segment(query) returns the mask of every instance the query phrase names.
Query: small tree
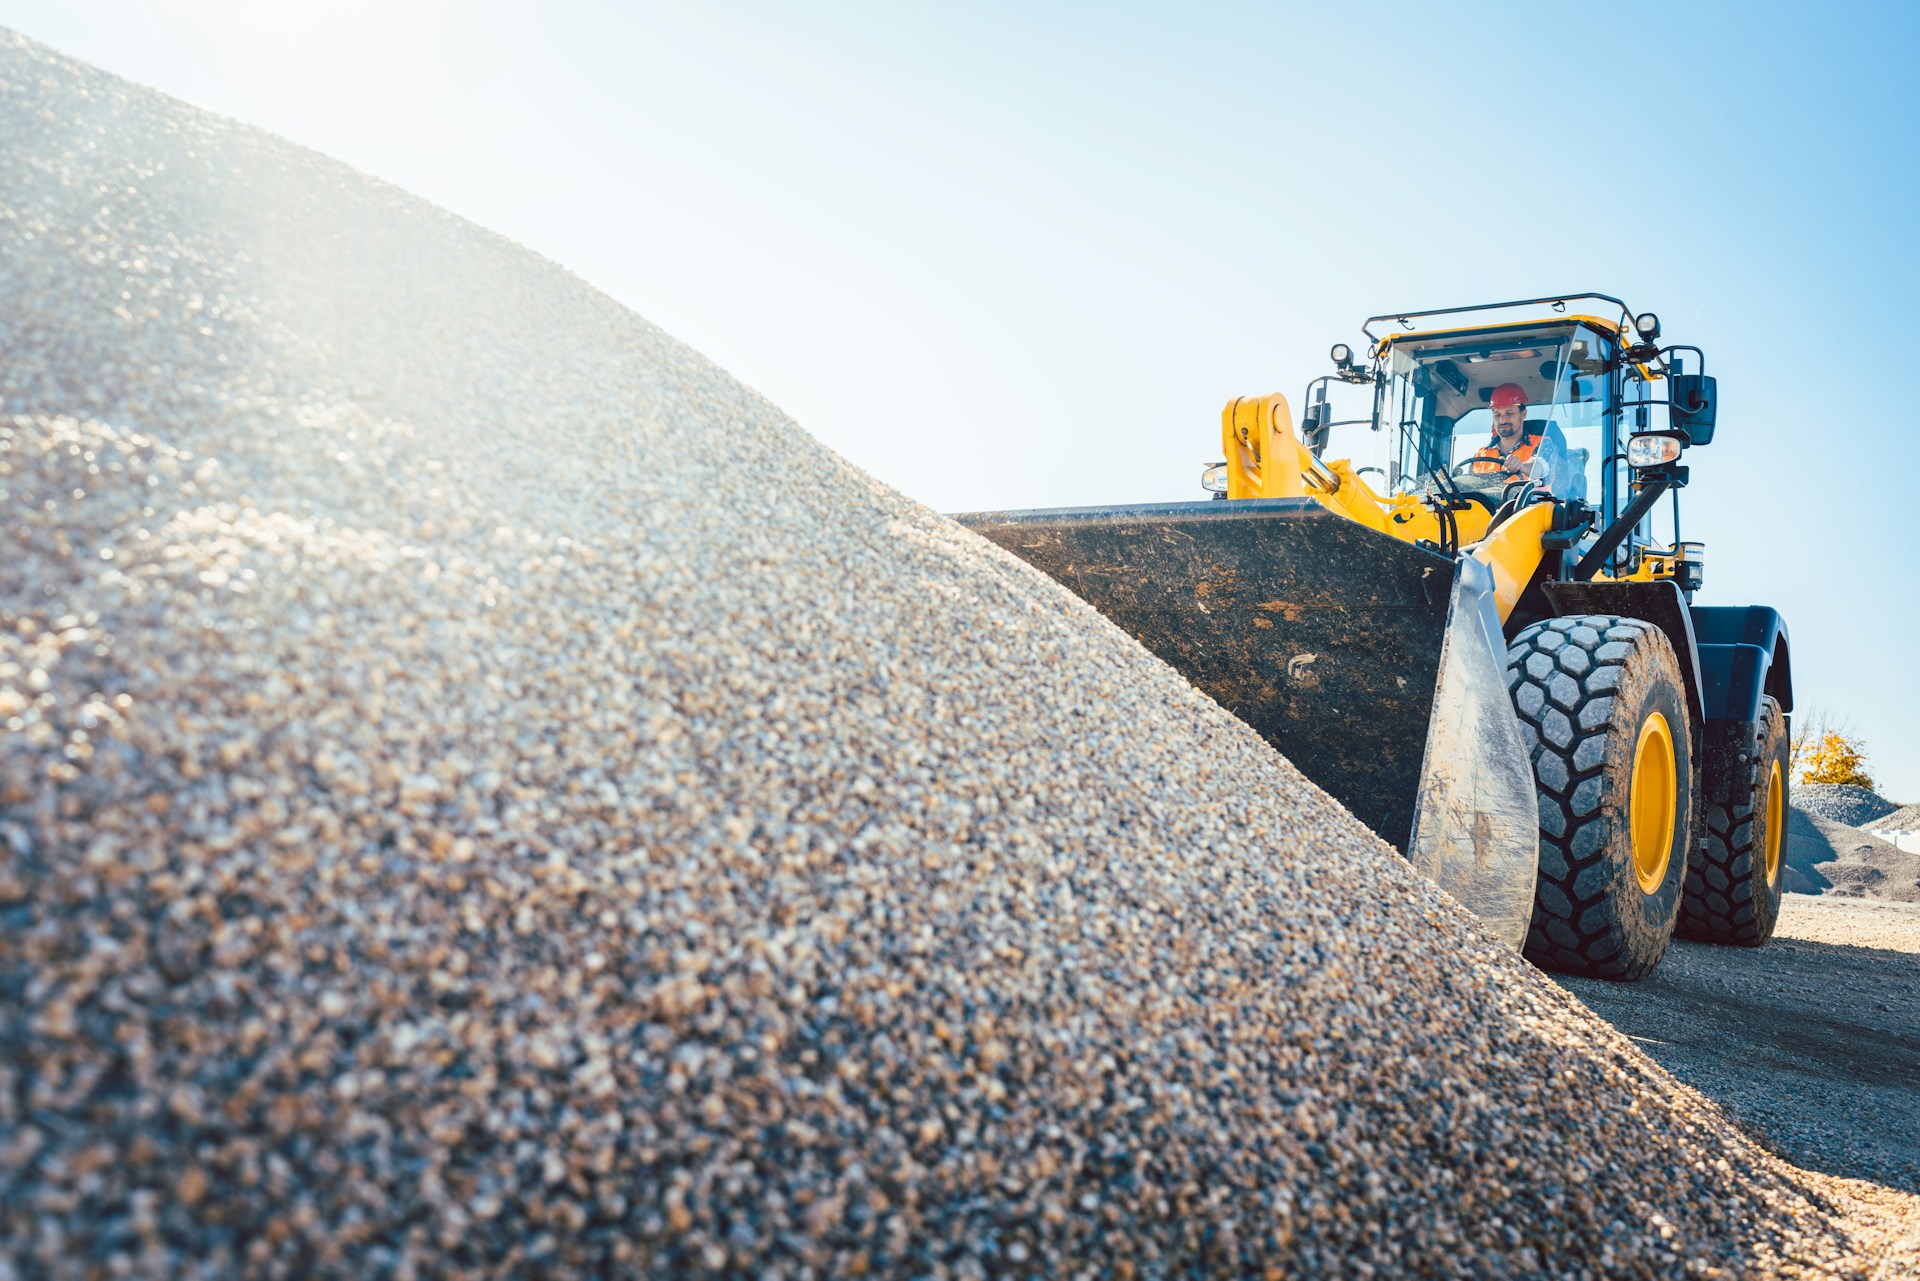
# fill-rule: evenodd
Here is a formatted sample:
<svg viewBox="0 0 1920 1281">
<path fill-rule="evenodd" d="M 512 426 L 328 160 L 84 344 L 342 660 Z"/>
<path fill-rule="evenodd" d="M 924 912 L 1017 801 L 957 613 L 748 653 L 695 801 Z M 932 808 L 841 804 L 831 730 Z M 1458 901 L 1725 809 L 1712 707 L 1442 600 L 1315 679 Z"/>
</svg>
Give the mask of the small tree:
<svg viewBox="0 0 1920 1281">
<path fill-rule="evenodd" d="M 1793 744 L 1793 759 L 1799 770 L 1799 782 L 1814 784 L 1847 784 L 1873 789 L 1874 781 L 1866 771 L 1866 756 L 1864 748 L 1858 739 L 1833 730 L 1826 730 L 1816 738 L 1802 739 Z"/>
</svg>

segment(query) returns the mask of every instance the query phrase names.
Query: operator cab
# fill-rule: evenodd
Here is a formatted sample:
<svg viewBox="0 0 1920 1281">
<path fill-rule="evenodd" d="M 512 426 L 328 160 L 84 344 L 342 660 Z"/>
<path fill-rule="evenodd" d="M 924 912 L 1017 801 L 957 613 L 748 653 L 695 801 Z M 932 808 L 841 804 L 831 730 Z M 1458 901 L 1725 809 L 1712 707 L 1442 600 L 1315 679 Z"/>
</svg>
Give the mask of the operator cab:
<svg viewBox="0 0 1920 1281">
<path fill-rule="evenodd" d="M 1307 383 L 1299 437 L 1324 475 L 1317 488 L 1332 495 L 1340 486 L 1323 460 L 1331 459 L 1402 522 L 1410 507 L 1455 512 L 1464 496 L 1495 516 L 1549 499 L 1558 505 L 1556 530 L 1571 530 L 1562 547 L 1603 577 L 1673 577 L 1690 593 L 1700 585 L 1699 545 L 1681 540 L 1678 490 L 1688 482 L 1681 451 L 1712 442 L 1717 394 L 1698 346 L 1661 344 L 1658 316 L 1632 313 L 1622 300 L 1598 293 L 1371 316 L 1361 328 L 1369 346 L 1358 350 L 1339 342 L 1329 353 L 1336 369 Z M 1529 449 L 1496 447 L 1496 413 L 1509 419 L 1520 402 Z M 1369 394 L 1364 416 L 1338 416 L 1328 392 L 1342 385 Z M 1662 513 L 1665 539 L 1656 535 L 1654 502 L 1670 494 Z M 1220 464 L 1221 483 L 1202 482 L 1224 498 L 1227 464 Z M 1696 369 L 1686 369 L 1679 353 L 1690 353 Z"/>
<path fill-rule="evenodd" d="M 1506 481 L 1498 468 L 1475 456 L 1495 443 L 1491 396 L 1501 385 L 1519 386 L 1525 398 L 1525 427 L 1554 497 L 1580 501 L 1598 498 L 1605 447 L 1610 369 L 1618 340 L 1584 319 L 1551 324 L 1426 335 L 1389 336 L 1382 341 L 1376 386 L 1375 423 L 1388 440 L 1390 493 L 1430 493 L 1446 484 L 1433 473 L 1444 472 L 1458 487 L 1499 493 Z"/>
</svg>

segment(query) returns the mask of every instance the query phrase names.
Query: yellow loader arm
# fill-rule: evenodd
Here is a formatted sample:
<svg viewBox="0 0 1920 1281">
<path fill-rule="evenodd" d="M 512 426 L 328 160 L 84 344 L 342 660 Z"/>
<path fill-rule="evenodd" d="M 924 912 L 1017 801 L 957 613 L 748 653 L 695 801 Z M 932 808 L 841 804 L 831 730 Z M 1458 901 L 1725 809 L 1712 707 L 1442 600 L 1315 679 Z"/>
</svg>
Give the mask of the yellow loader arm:
<svg viewBox="0 0 1920 1281">
<path fill-rule="evenodd" d="M 1322 463 L 1296 435 L 1285 395 L 1234 398 L 1222 411 L 1223 448 L 1227 463 L 1227 499 L 1270 498 L 1308 498 L 1347 518 L 1407 542 L 1442 542 L 1439 516 L 1411 494 L 1388 499 L 1372 490 L 1345 459 Z M 1551 504 L 1538 504 L 1511 516 L 1488 536 L 1492 513 L 1476 505 L 1454 515 L 1460 542 L 1493 576 L 1498 617 L 1504 625 L 1546 554 L 1542 539 L 1553 523 Z"/>
</svg>

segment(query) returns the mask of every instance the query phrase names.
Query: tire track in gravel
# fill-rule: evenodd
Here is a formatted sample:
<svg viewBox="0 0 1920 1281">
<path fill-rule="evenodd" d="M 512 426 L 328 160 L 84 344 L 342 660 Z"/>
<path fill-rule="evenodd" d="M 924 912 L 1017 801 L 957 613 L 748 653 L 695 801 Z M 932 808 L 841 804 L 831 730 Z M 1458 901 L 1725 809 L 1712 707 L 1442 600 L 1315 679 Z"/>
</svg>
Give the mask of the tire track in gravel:
<svg viewBox="0 0 1920 1281">
<path fill-rule="evenodd" d="M 1786 898 L 1779 935 L 1763 949 L 1745 949 L 1676 942 L 1656 973 L 1635 985 L 1562 977 L 1558 981 L 1631 1038 L 1678 1078 L 1722 1104 L 1731 1117 L 1773 1150 L 1802 1167 L 1920 1193 L 1920 909 L 1915 906 L 1797 895 Z"/>
</svg>

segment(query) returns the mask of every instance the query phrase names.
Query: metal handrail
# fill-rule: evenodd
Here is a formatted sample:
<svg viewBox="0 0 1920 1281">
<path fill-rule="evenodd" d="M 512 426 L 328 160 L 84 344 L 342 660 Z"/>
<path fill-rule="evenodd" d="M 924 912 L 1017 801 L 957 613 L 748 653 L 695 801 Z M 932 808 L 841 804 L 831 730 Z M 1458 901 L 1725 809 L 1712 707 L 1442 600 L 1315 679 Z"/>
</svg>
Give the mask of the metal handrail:
<svg viewBox="0 0 1920 1281">
<path fill-rule="evenodd" d="M 1378 322 L 1406 322 L 1415 318 L 1453 315 L 1526 306 L 1555 305 L 1562 309 L 1569 303 L 1585 300 L 1597 300 L 1613 304 L 1621 309 L 1622 320 L 1631 322 L 1632 311 L 1622 299 L 1596 292 L 1577 293 L 1459 307 L 1389 313 L 1368 317 L 1362 327 L 1363 334 L 1377 347 L 1383 336 L 1372 333 L 1371 326 Z"/>
</svg>

